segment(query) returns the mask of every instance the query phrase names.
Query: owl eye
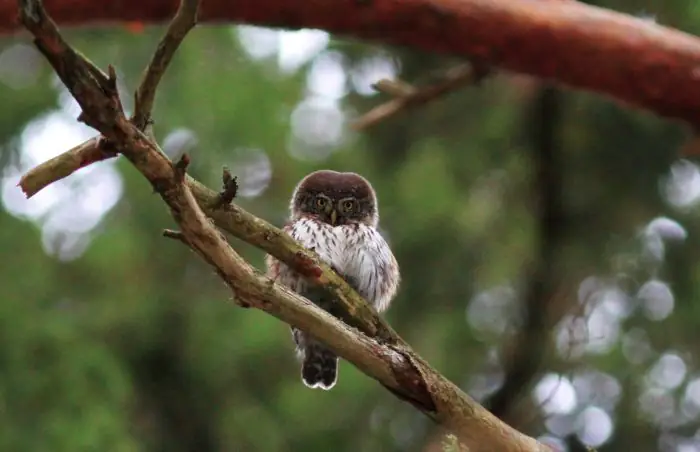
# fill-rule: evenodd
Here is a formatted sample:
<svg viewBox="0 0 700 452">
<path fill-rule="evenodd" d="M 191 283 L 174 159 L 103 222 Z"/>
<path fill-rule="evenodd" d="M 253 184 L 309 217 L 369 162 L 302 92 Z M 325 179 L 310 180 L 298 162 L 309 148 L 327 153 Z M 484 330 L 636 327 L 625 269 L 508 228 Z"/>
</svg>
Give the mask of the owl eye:
<svg viewBox="0 0 700 452">
<path fill-rule="evenodd" d="M 327 202 L 326 198 L 320 197 L 319 196 L 316 200 L 316 206 L 320 208 L 321 208 L 325 207 Z"/>
<path fill-rule="evenodd" d="M 342 210 L 345 212 L 350 212 L 353 210 L 354 206 L 354 202 L 350 200 L 346 200 L 341 203 Z"/>
</svg>

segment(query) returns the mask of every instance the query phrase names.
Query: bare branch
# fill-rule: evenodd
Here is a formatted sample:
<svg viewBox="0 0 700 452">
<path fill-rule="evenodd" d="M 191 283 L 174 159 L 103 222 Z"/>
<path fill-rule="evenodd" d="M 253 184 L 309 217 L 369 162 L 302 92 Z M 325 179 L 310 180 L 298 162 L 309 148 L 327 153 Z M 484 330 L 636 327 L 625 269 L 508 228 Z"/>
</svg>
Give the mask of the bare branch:
<svg viewBox="0 0 700 452">
<path fill-rule="evenodd" d="M 189 244 L 186 238 L 182 232 L 169 229 L 164 229 L 163 232 L 163 236 L 167 238 L 173 239 L 179 241 L 188 246 L 189 246 Z"/>
<path fill-rule="evenodd" d="M 198 7 L 198 0 L 182 0 L 181 4 L 145 71 L 135 97 L 135 111 L 132 120 L 140 130 L 145 130 L 149 124 L 157 87 L 174 54 L 188 32 L 195 26 Z M 118 154 L 111 148 L 108 141 L 98 137 L 94 137 L 40 165 L 32 169 L 19 180 L 19 185 L 27 197 L 31 197 L 47 186 L 70 175 L 82 167 L 114 157 Z M 83 59 L 93 77 L 103 86 L 116 93 L 116 74 L 111 67 L 109 76 L 103 73 L 82 56 L 78 56 Z M 83 122 L 88 122 L 84 111 L 77 120 Z M 36 14 L 41 15 L 43 8 L 40 4 Z"/>
<path fill-rule="evenodd" d="M 138 89 L 135 95 L 135 110 L 132 119 L 139 129 L 144 130 L 150 121 L 153 106 L 158 85 L 172 58 L 187 34 L 196 24 L 199 5 L 199 0 L 181 0 L 180 6 L 161 41 L 160 41 L 151 61 L 145 71 Z"/>
<path fill-rule="evenodd" d="M 117 156 L 116 152 L 107 150 L 97 137 L 95 137 L 35 167 L 26 173 L 20 180 L 18 185 L 29 199 L 30 198 L 47 186 L 72 174 L 76 171 L 81 168 L 100 161 L 112 158 Z"/>
<path fill-rule="evenodd" d="M 470 64 L 464 64 L 455 67 L 446 72 L 439 82 L 418 89 L 401 81 L 381 80 L 374 85 L 375 89 L 390 94 L 396 98 L 374 108 L 360 117 L 353 125 L 354 129 L 359 131 L 373 126 L 386 119 L 409 109 L 419 106 L 464 86 L 480 82 L 488 72 Z"/>
<path fill-rule="evenodd" d="M 217 208 L 222 206 L 231 204 L 231 203 L 237 194 L 239 186 L 238 187 L 237 177 L 232 176 L 228 168 L 224 167 L 222 175 L 223 188 L 218 196 L 218 200 L 215 206 Z"/>
</svg>

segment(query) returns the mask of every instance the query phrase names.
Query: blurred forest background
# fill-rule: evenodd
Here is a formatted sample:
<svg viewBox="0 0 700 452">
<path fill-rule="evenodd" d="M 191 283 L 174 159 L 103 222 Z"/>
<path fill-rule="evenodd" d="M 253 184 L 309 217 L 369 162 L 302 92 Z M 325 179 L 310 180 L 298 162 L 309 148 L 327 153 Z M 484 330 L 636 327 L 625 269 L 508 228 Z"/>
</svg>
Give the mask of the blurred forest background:
<svg viewBox="0 0 700 452">
<path fill-rule="evenodd" d="M 700 168 L 678 153 L 686 136 L 683 127 L 591 94 L 550 87 L 528 77 L 500 74 L 359 133 L 351 131 L 352 120 L 387 99 L 370 88 L 379 79 L 396 77 L 426 85 L 460 60 L 332 37 L 321 31 L 282 32 L 263 28 L 227 25 L 197 27 L 185 41 L 161 85 L 154 115 L 156 135 L 170 157 L 190 152 L 192 175 L 218 190 L 222 166 L 228 165 L 243 185 L 237 202 L 259 216 L 281 226 L 296 182 L 310 171 L 322 168 L 360 172 L 376 186 L 380 200 L 381 228 L 397 255 L 404 283 L 387 317 L 392 325 L 432 365 L 511 424 L 564 450 L 700 451 Z M 94 135 L 92 130 L 75 121 L 80 109 L 24 34 L 0 39 L 0 451 L 436 451 L 444 438 L 429 420 L 343 361 L 337 387 L 328 393 L 304 388 L 287 326 L 260 312 L 235 308 L 226 289 L 214 273 L 183 245 L 161 238 L 161 230 L 174 225 L 164 204 L 124 158 L 96 164 L 26 200 L 15 184 L 26 170 Z M 101 67 L 116 65 L 126 107 L 163 29 L 131 24 L 70 30 L 67 38 Z M 700 4 L 694 0 L 616 1 L 601 4 L 693 33 L 700 33 Z M 233 245 L 261 269 L 263 252 L 236 241 Z"/>
</svg>

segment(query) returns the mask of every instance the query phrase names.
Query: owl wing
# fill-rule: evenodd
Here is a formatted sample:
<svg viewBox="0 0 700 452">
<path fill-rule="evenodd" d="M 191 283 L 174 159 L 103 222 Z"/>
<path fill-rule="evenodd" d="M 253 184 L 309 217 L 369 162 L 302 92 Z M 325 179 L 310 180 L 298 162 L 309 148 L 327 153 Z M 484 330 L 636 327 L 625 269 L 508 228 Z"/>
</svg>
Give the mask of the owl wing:
<svg viewBox="0 0 700 452">
<path fill-rule="evenodd" d="M 400 281 L 400 276 L 398 264 L 388 244 L 376 228 L 362 224 L 347 226 L 346 239 L 343 264 L 338 269 L 352 287 L 380 312 L 385 311 L 396 294 Z"/>
</svg>

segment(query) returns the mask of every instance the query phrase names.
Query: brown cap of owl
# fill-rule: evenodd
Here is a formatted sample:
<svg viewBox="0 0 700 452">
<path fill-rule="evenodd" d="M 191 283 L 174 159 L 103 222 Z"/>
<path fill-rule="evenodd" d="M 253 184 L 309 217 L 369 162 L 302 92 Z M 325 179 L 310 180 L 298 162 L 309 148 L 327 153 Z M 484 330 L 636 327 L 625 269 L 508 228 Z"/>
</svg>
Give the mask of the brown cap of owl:
<svg viewBox="0 0 700 452">
<path fill-rule="evenodd" d="M 371 226 L 376 227 L 378 222 L 378 209 L 375 191 L 367 180 L 358 174 L 350 172 L 338 172 L 330 170 L 321 170 L 309 174 L 300 181 L 293 194 L 290 208 L 292 218 L 311 217 L 318 219 L 333 226 L 357 223 L 364 223 Z"/>
</svg>

